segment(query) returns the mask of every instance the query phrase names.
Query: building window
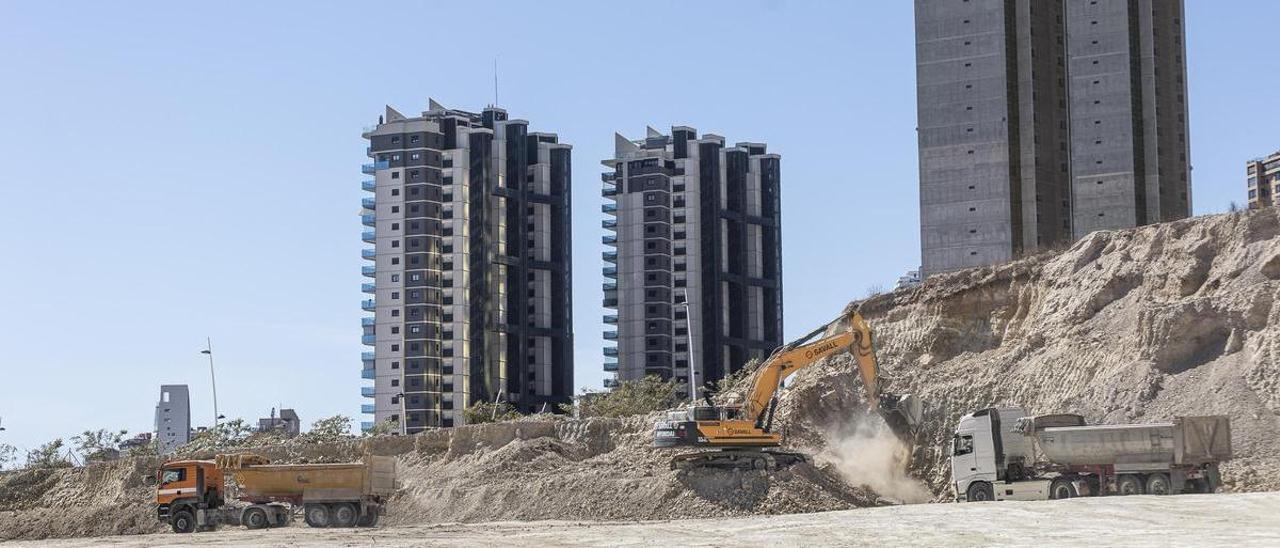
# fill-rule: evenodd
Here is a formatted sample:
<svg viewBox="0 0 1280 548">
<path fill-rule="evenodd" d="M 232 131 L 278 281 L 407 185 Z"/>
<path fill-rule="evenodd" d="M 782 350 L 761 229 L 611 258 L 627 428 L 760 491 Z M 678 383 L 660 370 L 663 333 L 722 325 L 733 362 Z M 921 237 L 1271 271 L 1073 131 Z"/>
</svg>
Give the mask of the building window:
<svg viewBox="0 0 1280 548">
<path fill-rule="evenodd" d="M 399 179 L 400 177 L 400 173 L 396 171 L 393 171 L 391 174 L 391 178 L 394 179 Z"/>
<path fill-rule="evenodd" d="M 392 344 L 391 347 L 391 351 L 394 352 L 398 352 L 400 348 L 398 344 Z"/>
</svg>

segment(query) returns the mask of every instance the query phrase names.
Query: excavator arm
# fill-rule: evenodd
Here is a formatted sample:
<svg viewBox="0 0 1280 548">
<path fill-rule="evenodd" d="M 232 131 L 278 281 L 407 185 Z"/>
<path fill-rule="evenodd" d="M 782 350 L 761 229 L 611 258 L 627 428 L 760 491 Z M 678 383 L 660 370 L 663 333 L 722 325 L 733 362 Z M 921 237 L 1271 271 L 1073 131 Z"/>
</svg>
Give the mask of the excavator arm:
<svg viewBox="0 0 1280 548">
<path fill-rule="evenodd" d="M 754 383 L 743 408 L 743 416 L 755 420 L 758 427 L 768 429 L 777 395 L 783 381 L 792 374 L 826 358 L 847 350 L 854 356 L 865 394 L 868 407 L 882 416 L 897 436 L 908 440 L 914 436 L 920 417 L 920 409 L 917 400 L 910 396 L 900 396 L 883 392 L 878 363 L 869 326 L 859 312 L 855 310 L 776 350 L 760 367 L 755 376 Z"/>
</svg>

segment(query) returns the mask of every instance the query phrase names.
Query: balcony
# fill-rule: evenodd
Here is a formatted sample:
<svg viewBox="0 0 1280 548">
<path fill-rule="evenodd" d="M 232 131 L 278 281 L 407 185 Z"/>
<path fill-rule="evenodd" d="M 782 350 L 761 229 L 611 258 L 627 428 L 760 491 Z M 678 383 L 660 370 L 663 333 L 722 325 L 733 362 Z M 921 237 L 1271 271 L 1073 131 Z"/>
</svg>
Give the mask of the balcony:
<svg viewBox="0 0 1280 548">
<path fill-rule="evenodd" d="M 363 276 L 373 278 L 376 276 L 376 267 L 372 265 L 366 265 L 361 268 L 361 272 Z"/>
<path fill-rule="evenodd" d="M 617 331 L 603 331 L 603 338 L 606 340 L 615 341 L 618 339 L 618 335 Z"/>
<path fill-rule="evenodd" d="M 614 358 L 618 357 L 619 352 L 617 347 L 604 347 L 603 352 L 604 356 L 608 357 L 612 357 Z"/>
<path fill-rule="evenodd" d="M 367 299 L 362 301 L 362 309 L 366 311 L 370 311 L 371 312 L 375 310 L 376 304 L 374 299 Z"/>
<path fill-rule="evenodd" d="M 361 327 L 371 327 L 375 326 L 375 317 L 361 317 Z"/>
<path fill-rule="evenodd" d="M 617 235 L 602 235 L 602 243 L 606 245 L 617 246 Z"/>
<path fill-rule="evenodd" d="M 361 374 L 362 379 L 374 379 L 376 373 L 375 369 L 362 369 Z"/>
<path fill-rule="evenodd" d="M 616 309 L 619 305 L 619 300 L 615 297 L 616 298 L 607 298 L 603 299 L 602 306 L 606 308 L 612 308 Z"/>
<path fill-rule="evenodd" d="M 362 335 L 362 344 L 367 346 L 371 346 L 375 345 L 376 341 L 375 335 Z"/>
<path fill-rule="evenodd" d="M 609 229 L 615 229 L 617 226 L 617 219 L 603 219 L 602 222 L 602 228 Z"/>
<path fill-rule="evenodd" d="M 363 225 L 372 227 L 375 226 L 376 216 L 375 214 L 361 214 L 361 221 Z"/>
<path fill-rule="evenodd" d="M 371 386 L 365 386 L 361 388 L 361 394 L 363 397 L 367 397 L 371 398 L 375 396 L 375 388 Z"/>
<path fill-rule="evenodd" d="M 361 288 L 362 292 L 371 294 L 375 292 L 376 288 L 374 283 L 362 283 Z"/>
<path fill-rule="evenodd" d="M 604 388 L 610 388 L 608 389 L 616 388 L 620 385 L 619 381 L 615 378 L 606 378 L 603 382 Z"/>
<path fill-rule="evenodd" d="M 361 356 L 363 362 L 373 362 L 375 359 L 375 352 L 362 352 Z M 372 367 L 372 363 L 367 363 L 366 366 L 368 367 Z"/>
<path fill-rule="evenodd" d="M 618 272 L 616 266 L 608 266 L 602 268 L 602 273 L 605 278 L 611 278 L 616 279 Z"/>
<path fill-rule="evenodd" d="M 371 404 L 361 404 L 361 414 L 371 414 L 375 413 L 375 405 Z"/>
<path fill-rule="evenodd" d="M 616 215 L 617 211 L 617 204 L 607 203 L 602 205 L 602 212 L 612 215 Z"/>
<path fill-rule="evenodd" d="M 604 261 L 614 263 L 616 264 L 618 259 L 618 251 L 606 251 L 602 253 L 602 257 Z"/>
<path fill-rule="evenodd" d="M 361 199 L 361 204 L 364 209 L 372 210 L 376 209 L 376 199 L 372 197 L 366 197 Z"/>
<path fill-rule="evenodd" d="M 603 323 L 607 324 L 616 325 L 618 322 L 618 315 L 603 315 Z"/>
<path fill-rule="evenodd" d="M 615 282 L 604 282 L 602 285 L 603 290 L 607 292 L 608 291 L 616 291 L 618 288 L 618 284 Z"/>
<path fill-rule="evenodd" d="M 376 251 L 373 249 L 361 249 L 361 257 L 366 260 L 376 260 Z"/>
<path fill-rule="evenodd" d="M 369 230 L 371 231 L 362 231 L 362 241 L 369 243 L 375 243 L 376 239 L 376 235 L 375 231 Z"/>
<path fill-rule="evenodd" d="M 362 173 L 369 175 L 375 174 L 377 170 L 389 168 L 389 161 L 377 161 L 373 163 L 362 165 Z"/>
<path fill-rule="evenodd" d="M 603 366 L 604 372 L 617 372 L 619 367 L 618 362 L 614 361 L 604 362 Z"/>
<path fill-rule="evenodd" d="M 372 180 L 361 181 L 361 186 L 362 190 L 370 192 L 376 192 L 376 182 Z"/>
<path fill-rule="evenodd" d="M 602 196 L 608 198 L 616 197 L 618 193 L 617 187 L 611 186 L 607 186 L 602 189 Z"/>
<path fill-rule="evenodd" d="M 371 431 L 374 427 L 374 423 L 371 421 L 361 421 L 361 428 L 362 432 L 366 432 Z"/>
</svg>

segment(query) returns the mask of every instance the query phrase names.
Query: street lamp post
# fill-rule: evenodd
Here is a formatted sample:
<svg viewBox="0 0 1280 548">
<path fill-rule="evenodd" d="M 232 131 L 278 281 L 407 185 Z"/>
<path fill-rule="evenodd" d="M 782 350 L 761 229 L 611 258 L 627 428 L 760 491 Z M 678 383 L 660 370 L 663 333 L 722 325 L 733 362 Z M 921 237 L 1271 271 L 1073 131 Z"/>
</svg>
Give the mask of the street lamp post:
<svg viewBox="0 0 1280 548">
<path fill-rule="evenodd" d="M 207 348 L 200 353 L 207 355 L 209 359 L 214 412 L 215 419 L 214 426 L 217 427 L 221 416 L 218 411 L 216 384 L 216 376 L 214 372 L 214 365 L 211 346 L 211 338 L 207 338 Z"/>
<path fill-rule="evenodd" d="M 696 345 L 694 335 L 694 323 L 690 310 L 687 289 L 681 289 L 682 301 L 686 317 L 687 333 L 689 344 L 689 356 L 688 377 L 690 398 L 692 403 L 696 402 L 697 398 L 696 369 Z"/>
<path fill-rule="evenodd" d="M 398 422 L 401 430 L 401 435 L 407 435 L 407 414 L 405 402 L 405 396 L 403 392 L 399 392 L 396 396 L 400 404 L 401 412 Z"/>
</svg>

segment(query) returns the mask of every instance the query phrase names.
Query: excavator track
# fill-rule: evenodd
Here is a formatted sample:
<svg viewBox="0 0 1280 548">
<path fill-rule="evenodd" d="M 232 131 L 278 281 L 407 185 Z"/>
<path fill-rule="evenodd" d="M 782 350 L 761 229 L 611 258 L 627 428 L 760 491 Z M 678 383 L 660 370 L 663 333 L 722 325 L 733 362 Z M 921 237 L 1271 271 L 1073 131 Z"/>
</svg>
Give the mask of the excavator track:
<svg viewBox="0 0 1280 548">
<path fill-rule="evenodd" d="M 797 464 L 810 462 L 809 456 L 801 453 L 771 450 L 728 448 L 679 455 L 672 458 L 670 465 L 672 470 L 714 469 L 731 470 L 759 470 L 774 471 L 787 468 Z"/>
</svg>

